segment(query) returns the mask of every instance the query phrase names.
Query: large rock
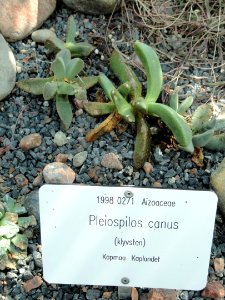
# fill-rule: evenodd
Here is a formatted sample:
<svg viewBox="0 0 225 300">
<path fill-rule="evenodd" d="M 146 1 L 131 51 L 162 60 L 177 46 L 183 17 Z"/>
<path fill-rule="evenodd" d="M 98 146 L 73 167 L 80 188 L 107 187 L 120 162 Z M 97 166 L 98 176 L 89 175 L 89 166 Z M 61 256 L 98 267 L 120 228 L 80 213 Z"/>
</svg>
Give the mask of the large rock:
<svg viewBox="0 0 225 300">
<path fill-rule="evenodd" d="M 55 9 L 56 5 L 56 0 L 0 0 L 1 15 L 0 22 L 0 31 L 5 38 L 9 41 L 15 41 L 20 40 L 26 37 L 42 25 L 45 20 L 50 16 Z"/>
<path fill-rule="evenodd" d="M 0 33 L 0 100 L 4 99 L 11 92 L 15 85 L 16 77 L 16 62 L 13 54 L 10 48 L 2 35 Z"/>
<path fill-rule="evenodd" d="M 98 14 L 96 15 L 105 14 L 109 14 L 113 12 L 119 5 L 121 2 L 121 0 L 74 0 L 63 0 L 64 3 L 71 8 L 77 11 L 78 11 L 89 14 Z"/>
<path fill-rule="evenodd" d="M 212 172 L 210 180 L 211 185 L 216 193 L 218 197 L 218 204 L 221 211 L 224 216 L 225 216 L 225 157 L 218 167 L 214 172 Z"/>
</svg>

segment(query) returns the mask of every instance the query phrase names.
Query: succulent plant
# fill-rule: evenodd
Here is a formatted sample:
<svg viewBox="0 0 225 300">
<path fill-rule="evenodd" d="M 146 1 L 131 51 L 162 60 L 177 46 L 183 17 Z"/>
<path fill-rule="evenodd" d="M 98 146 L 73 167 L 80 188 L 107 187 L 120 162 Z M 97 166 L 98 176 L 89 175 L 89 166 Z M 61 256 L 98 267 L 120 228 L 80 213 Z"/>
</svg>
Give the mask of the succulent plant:
<svg viewBox="0 0 225 300">
<path fill-rule="evenodd" d="M 84 57 L 89 55 L 94 49 L 94 47 L 90 44 L 86 42 L 76 42 L 75 40 L 77 31 L 76 29 L 76 25 L 73 16 L 68 17 L 67 27 L 66 36 L 66 41 L 64 42 L 61 40 L 55 35 L 51 35 L 45 42 L 45 46 L 52 52 L 57 53 L 63 49 L 67 49 L 71 52 L 71 56 L 74 57 Z"/>
<path fill-rule="evenodd" d="M 71 54 L 69 50 L 65 49 L 59 52 L 56 56 L 55 60 L 51 63 L 51 71 L 53 72 L 53 76 L 46 78 L 34 78 L 23 80 L 17 82 L 17 86 L 27 92 L 31 93 L 35 95 L 43 95 L 44 100 L 48 100 L 55 99 L 56 103 L 56 108 L 59 116 L 62 122 L 64 129 L 67 130 L 71 124 L 73 116 L 72 109 L 69 99 L 69 96 L 75 96 L 76 99 L 82 100 L 86 99 L 86 90 L 92 86 L 97 83 L 97 77 L 93 76 L 85 77 L 78 77 L 78 74 L 83 70 L 84 66 L 84 62 L 79 58 L 75 58 L 71 59 Z"/>
<path fill-rule="evenodd" d="M 19 259 L 25 259 L 27 255 L 28 237 L 22 232 L 30 226 L 36 226 L 36 221 L 33 215 L 28 217 L 24 216 L 20 217 L 18 216 L 26 214 L 26 209 L 22 206 L 18 204 L 15 200 L 8 195 L 3 196 L 5 197 L 0 198 L 0 270 L 4 270 L 6 267 L 11 269 L 16 268 L 16 261 Z"/>
<path fill-rule="evenodd" d="M 225 149 L 225 109 L 223 108 L 215 110 L 215 106 L 211 104 L 202 104 L 195 110 L 192 116 L 191 123 L 191 127 L 193 134 L 193 144 L 197 147 L 204 147 L 208 149 L 217 151 L 221 151 Z"/>
<path fill-rule="evenodd" d="M 135 143 L 133 159 L 135 168 L 141 168 L 149 156 L 151 137 L 151 132 L 147 118 L 152 117 L 158 117 L 169 127 L 178 143 L 180 148 L 192 153 L 194 149 L 192 141 L 192 132 L 189 125 L 179 112 L 164 104 L 156 103 L 161 91 L 163 81 L 162 72 L 158 56 L 152 47 L 138 41 L 134 45 L 134 49 L 145 69 L 147 78 L 147 92 L 144 98 L 142 95 L 142 86 L 133 70 L 125 62 L 123 58 L 118 52 L 114 51 L 111 56 L 110 61 L 110 66 L 114 74 L 119 78 L 121 84 L 117 89 L 113 84 L 104 74 L 99 74 L 99 82 L 109 100 L 107 103 L 89 102 L 85 103 L 84 107 L 89 114 L 93 116 L 111 114 L 105 121 L 96 128 L 88 133 L 86 137 L 86 141 L 92 141 L 103 133 L 108 132 L 111 127 L 115 128 L 122 119 L 130 123 L 136 123 L 137 133 Z"/>
</svg>

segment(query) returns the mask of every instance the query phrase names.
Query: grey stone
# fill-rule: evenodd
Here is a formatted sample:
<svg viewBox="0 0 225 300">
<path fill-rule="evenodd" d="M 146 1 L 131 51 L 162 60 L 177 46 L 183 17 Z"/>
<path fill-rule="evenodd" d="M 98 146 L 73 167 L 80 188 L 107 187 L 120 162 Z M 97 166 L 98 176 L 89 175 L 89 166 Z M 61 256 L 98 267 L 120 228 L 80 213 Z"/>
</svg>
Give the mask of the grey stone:
<svg viewBox="0 0 225 300">
<path fill-rule="evenodd" d="M 16 63 L 15 58 L 8 44 L 5 40 L 3 36 L 0 33 L 0 101 L 4 99 L 7 95 L 9 95 L 13 88 L 14 88 L 16 79 Z"/>
<path fill-rule="evenodd" d="M 224 216 L 225 216 L 225 157 L 218 167 L 214 172 L 212 172 L 210 179 L 211 186 L 212 186 L 218 197 L 218 204 L 221 211 Z"/>
<path fill-rule="evenodd" d="M 113 12 L 116 8 L 118 8 L 121 2 L 121 0 L 74 0 L 63 0 L 64 3 L 71 8 L 84 13 L 91 14 L 97 14 L 95 15 L 104 14 L 109 14 Z"/>
<path fill-rule="evenodd" d="M 82 166 L 85 161 L 87 158 L 88 151 L 87 153 L 87 151 L 83 151 L 81 152 L 76 154 L 73 158 L 73 165 L 74 167 L 78 167 Z"/>
<path fill-rule="evenodd" d="M 33 254 L 34 262 L 37 267 L 42 268 L 42 257 L 40 252 L 36 251 L 34 251 Z"/>
<path fill-rule="evenodd" d="M 96 289 L 89 289 L 88 291 L 87 289 L 86 297 L 88 300 L 92 300 L 97 299 L 99 298 L 101 294 L 100 290 Z"/>
<path fill-rule="evenodd" d="M 32 278 L 33 278 L 33 274 L 29 271 L 31 270 L 25 270 L 22 276 L 23 280 L 26 281 Z"/>
<path fill-rule="evenodd" d="M 55 134 L 54 139 L 54 143 L 58 146 L 62 146 L 66 144 L 68 142 L 66 136 L 62 131 L 59 131 Z"/>
<path fill-rule="evenodd" d="M 56 35 L 52 30 L 46 29 L 41 29 L 34 31 L 31 36 L 32 40 L 39 43 L 44 43 L 51 38 L 57 37 L 56 36 Z"/>
<path fill-rule="evenodd" d="M 27 195 L 26 196 L 25 203 L 24 203 L 26 210 L 30 213 L 28 214 L 34 215 L 36 219 L 39 223 L 40 225 L 40 220 L 39 203 L 39 195 L 38 191 L 33 191 Z"/>
<path fill-rule="evenodd" d="M 176 174 L 175 170 L 171 169 L 170 169 L 166 172 L 165 176 L 166 178 L 170 178 L 176 175 Z"/>
</svg>

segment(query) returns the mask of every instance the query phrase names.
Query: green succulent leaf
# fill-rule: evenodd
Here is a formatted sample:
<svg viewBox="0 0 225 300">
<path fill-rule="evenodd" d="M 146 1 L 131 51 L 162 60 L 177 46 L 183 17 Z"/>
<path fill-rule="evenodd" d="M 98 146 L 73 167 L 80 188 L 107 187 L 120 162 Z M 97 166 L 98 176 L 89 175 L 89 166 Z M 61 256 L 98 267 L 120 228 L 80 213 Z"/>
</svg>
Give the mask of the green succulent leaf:
<svg viewBox="0 0 225 300">
<path fill-rule="evenodd" d="M 102 73 L 101 73 L 98 78 L 99 83 L 104 91 L 104 92 L 108 98 L 112 101 L 112 91 L 115 90 L 115 87 L 111 81 L 107 76 Z"/>
<path fill-rule="evenodd" d="M 214 117 L 213 114 L 212 106 L 209 104 L 203 104 L 199 106 L 198 107 L 194 112 L 192 116 L 191 128 L 194 133 L 197 133 L 205 131 L 206 129 L 210 129 L 214 128 L 216 122 Z"/>
<path fill-rule="evenodd" d="M 179 103 L 178 98 L 178 93 L 173 93 L 169 95 L 169 106 L 176 111 L 178 110 Z"/>
<path fill-rule="evenodd" d="M 129 82 L 126 82 L 122 84 L 118 87 L 118 91 L 126 100 L 129 94 L 130 94 L 132 90 L 131 86 Z"/>
<path fill-rule="evenodd" d="M 119 52 L 114 50 L 110 58 L 110 67 L 113 72 L 119 79 L 122 83 L 124 83 L 128 82 L 130 86 L 132 95 L 135 98 L 140 97 L 142 92 L 142 86 L 133 70 L 132 71 L 131 67 L 126 64 L 123 57 Z"/>
<path fill-rule="evenodd" d="M 217 115 L 216 120 L 214 128 L 215 131 L 219 131 L 223 130 L 224 132 L 225 126 L 225 108 L 223 108 L 220 112 L 218 116 Z"/>
<path fill-rule="evenodd" d="M 206 131 L 205 132 L 193 135 L 192 141 L 194 146 L 199 147 L 204 147 L 209 141 L 213 136 L 214 132 L 214 130 L 213 129 L 210 129 Z"/>
<path fill-rule="evenodd" d="M 28 240 L 26 236 L 27 235 L 21 234 L 16 234 L 16 236 L 11 239 L 11 242 L 18 248 L 22 250 L 26 250 L 28 245 Z"/>
<path fill-rule="evenodd" d="M 78 43 L 66 43 L 66 48 L 70 50 L 72 58 L 73 57 L 85 57 L 89 55 L 94 49 L 94 47 L 90 44 L 86 42 L 82 42 Z"/>
<path fill-rule="evenodd" d="M 75 89 L 75 98 L 80 101 L 87 101 L 87 93 L 86 89 L 85 89 L 82 87 L 77 86 Z"/>
<path fill-rule="evenodd" d="M 16 84 L 19 88 L 29 93 L 31 93 L 35 95 L 42 95 L 43 93 L 43 89 L 45 85 L 48 82 L 50 82 L 54 79 L 51 77 L 47 78 L 32 78 L 24 80 L 18 81 Z"/>
<path fill-rule="evenodd" d="M 15 234 L 19 232 L 19 227 L 14 223 L 10 221 L 6 220 L 3 218 L 0 222 L 0 237 L 10 238 L 14 236 Z"/>
<path fill-rule="evenodd" d="M 15 200 L 7 194 L 6 194 L 3 198 L 5 210 L 8 212 L 14 212 L 15 202 Z"/>
<path fill-rule="evenodd" d="M 56 93 L 56 108 L 59 116 L 62 122 L 62 124 L 66 131 L 69 128 L 72 121 L 73 115 L 71 105 L 68 99 L 68 96 L 66 95 L 57 95 Z"/>
<path fill-rule="evenodd" d="M 59 56 L 63 60 L 66 67 L 66 69 L 69 65 L 71 61 L 71 54 L 69 50 L 68 49 L 64 49 L 60 51 L 59 51 L 56 56 L 57 59 Z"/>
<path fill-rule="evenodd" d="M 208 149 L 216 151 L 224 151 L 225 149 L 225 133 L 219 133 L 221 134 L 217 134 L 211 137 L 207 144 L 204 146 Z"/>
<path fill-rule="evenodd" d="M 147 93 L 145 98 L 148 103 L 155 102 L 156 102 L 158 98 L 162 88 L 163 78 L 162 71 L 158 55 L 157 54 L 153 48 L 145 44 L 138 41 L 136 41 L 134 45 L 134 49 L 142 64 L 146 72 L 147 78 Z"/>
<path fill-rule="evenodd" d="M 90 115 L 96 117 L 94 116 L 99 116 L 109 114 L 115 110 L 115 105 L 111 102 L 107 103 L 93 102 L 84 102 L 84 108 Z"/>
<path fill-rule="evenodd" d="M 138 113 L 136 117 L 137 131 L 136 140 L 135 138 L 134 151 L 133 158 L 134 166 L 136 169 L 140 169 L 148 159 L 150 153 L 151 143 L 151 131 L 149 125 L 146 120 L 144 116 L 140 113 Z"/>
<path fill-rule="evenodd" d="M 8 249 L 9 249 L 10 245 L 10 240 L 5 238 L 0 238 L 0 257 L 6 254 Z"/>
<path fill-rule="evenodd" d="M 83 70 L 84 66 L 84 61 L 79 58 L 75 58 L 71 60 L 69 65 L 67 66 L 66 73 L 66 77 L 71 80 Z"/>
<path fill-rule="evenodd" d="M 179 144 L 179 147 L 184 150 L 193 154 L 194 148 L 192 141 L 192 133 L 191 129 L 185 120 L 178 113 L 168 106 L 167 106 L 163 104 L 155 103 L 150 103 L 148 106 L 148 114 L 151 115 L 155 115 L 159 116 L 169 129 L 172 131 L 175 138 Z"/>
<path fill-rule="evenodd" d="M 51 70 L 52 70 L 54 74 L 58 81 L 59 80 L 64 80 L 64 79 L 66 75 L 66 68 L 63 58 L 61 56 L 57 56 L 59 57 L 56 57 L 54 61 L 52 62 L 51 66 Z"/>
<path fill-rule="evenodd" d="M 133 122 L 135 122 L 135 117 L 132 105 L 126 101 L 126 100 L 115 88 L 111 93 L 112 101 L 114 104 L 119 115 L 125 120 L 130 123 Z"/>
<path fill-rule="evenodd" d="M 54 98 L 55 95 L 57 91 L 57 84 L 54 80 L 53 82 L 47 82 L 44 87 L 43 92 L 43 96 L 44 100 L 49 100 L 53 98 Z"/>
<path fill-rule="evenodd" d="M 180 104 L 178 108 L 177 112 L 182 115 L 190 108 L 193 103 L 193 98 L 194 97 L 191 96 L 187 97 L 184 101 L 183 100 Z"/>
<path fill-rule="evenodd" d="M 0 219 L 2 219 L 3 218 L 5 214 L 5 210 L 3 202 L 0 201 Z"/>
<path fill-rule="evenodd" d="M 23 250 L 17 247 L 12 243 L 10 245 L 9 251 L 13 260 L 26 259 L 27 255 L 27 248 Z"/>
<path fill-rule="evenodd" d="M 142 98 L 144 97 L 138 97 L 140 98 L 136 99 L 135 104 L 135 108 L 140 112 L 145 113 L 143 114 L 147 113 L 148 106 L 147 103 L 146 99 Z"/>
<path fill-rule="evenodd" d="M 74 16 L 70 16 L 68 19 L 67 24 L 66 41 L 66 43 L 73 43 L 75 42 L 76 32 L 76 26 L 75 21 L 73 17 Z"/>
<path fill-rule="evenodd" d="M 26 211 L 25 207 L 20 205 L 21 204 L 16 203 L 16 201 L 7 194 L 3 197 L 4 206 L 6 211 L 9 212 L 13 213 L 22 214 L 26 213 Z"/>
<path fill-rule="evenodd" d="M 88 89 L 92 87 L 98 83 L 98 76 L 86 76 L 84 77 L 80 77 L 73 80 L 73 83 L 77 84 L 81 87 L 87 90 Z"/>
<path fill-rule="evenodd" d="M 4 217 L 4 221 L 6 221 L 6 220 L 14 223 L 15 224 L 17 223 L 18 219 L 18 215 L 17 213 L 7 212 L 6 212 Z"/>
<path fill-rule="evenodd" d="M 25 229 L 29 227 L 30 226 L 36 226 L 37 222 L 36 224 L 36 220 L 34 216 L 30 216 L 26 217 L 19 217 L 18 220 L 18 224 L 19 228 L 21 228 Z"/>
<path fill-rule="evenodd" d="M 45 47 L 49 49 L 52 52 L 57 53 L 61 50 L 65 49 L 65 43 L 55 36 L 54 38 L 53 36 L 51 37 L 47 40 L 45 42 Z"/>
<path fill-rule="evenodd" d="M 72 84 L 70 84 L 66 82 L 62 81 L 63 82 L 57 82 L 57 94 L 64 95 L 74 95 L 75 93 L 75 88 L 77 87 Z"/>
</svg>

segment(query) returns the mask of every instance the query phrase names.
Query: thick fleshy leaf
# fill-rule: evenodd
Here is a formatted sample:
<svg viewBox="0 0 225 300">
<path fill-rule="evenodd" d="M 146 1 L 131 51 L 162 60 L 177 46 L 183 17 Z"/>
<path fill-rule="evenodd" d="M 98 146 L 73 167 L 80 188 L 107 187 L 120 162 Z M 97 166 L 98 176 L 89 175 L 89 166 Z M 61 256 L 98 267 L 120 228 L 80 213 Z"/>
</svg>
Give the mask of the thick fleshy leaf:
<svg viewBox="0 0 225 300">
<path fill-rule="evenodd" d="M 16 269 L 16 262 L 11 259 L 10 260 L 7 254 L 6 254 L 0 257 L 0 270 L 4 270 L 5 268 L 12 269 Z"/>
<path fill-rule="evenodd" d="M 99 83 L 101 86 L 104 92 L 108 98 L 112 101 L 112 91 L 116 89 L 112 82 L 105 74 L 101 73 L 98 78 Z"/>
<path fill-rule="evenodd" d="M 206 131 L 205 132 L 193 135 L 192 140 L 194 146 L 197 147 L 204 147 L 209 141 L 213 136 L 214 132 L 214 131 L 215 130 L 211 129 Z"/>
<path fill-rule="evenodd" d="M 216 118 L 216 120 L 214 128 L 215 131 L 224 131 L 225 127 L 225 107 L 222 107 L 219 114 Z"/>
<path fill-rule="evenodd" d="M 142 92 L 142 86 L 133 70 L 132 71 L 131 67 L 126 64 L 122 55 L 117 51 L 113 51 L 113 52 L 110 58 L 110 67 L 113 72 L 119 79 L 122 83 L 124 83 L 128 82 L 130 85 L 133 97 L 136 98 L 140 97 Z"/>
<path fill-rule="evenodd" d="M 74 95 L 75 93 L 76 86 L 72 84 L 70 84 L 66 82 L 62 81 L 63 82 L 58 82 L 57 85 L 57 94 L 62 95 Z"/>
<path fill-rule="evenodd" d="M 17 224 L 18 218 L 18 214 L 16 213 L 6 212 L 4 218 L 4 220 L 7 220 L 14 223 L 15 224 Z"/>
<path fill-rule="evenodd" d="M 78 84 L 80 86 L 86 89 L 86 90 L 92 87 L 98 83 L 98 76 L 85 76 L 87 77 L 82 77 L 76 78 L 73 82 Z"/>
<path fill-rule="evenodd" d="M 76 26 L 75 21 L 73 16 L 70 16 L 68 19 L 67 23 L 66 38 L 66 43 L 73 43 L 75 42 L 76 32 Z"/>
<path fill-rule="evenodd" d="M 12 243 L 11 242 L 9 250 L 10 254 L 10 256 L 11 256 L 13 260 L 26 259 L 27 255 L 27 248 L 23 250 L 17 247 Z"/>
<path fill-rule="evenodd" d="M 61 56 L 59 56 L 52 62 L 51 66 L 51 70 L 52 70 L 54 74 L 58 81 L 59 80 L 64 80 L 64 79 L 66 75 L 66 67 L 64 62 Z"/>
<path fill-rule="evenodd" d="M 148 106 L 147 103 L 146 99 L 142 98 L 144 97 L 138 97 L 140 98 L 136 99 L 135 103 L 135 107 L 138 111 L 143 113 L 143 114 L 147 113 Z"/>
<path fill-rule="evenodd" d="M 66 43 L 66 48 L 70 50 L 72 58 L 73 57 L 85 57 L 89 55 L 94 49 L 94 47 L 90 44 L 86 42 L 82 42 L 78 43 Z"/>
<path fill-rule="evenodd" d="M 199 133 L 204 131 L 207 129 L 213 129 L 215 125 L 215 119 L 213 115 L 213 110 L 211 105 L 209 104 L 203 104 L 199 106 L 198 107 L 194 112 L 192 116 L 191 128 L 194 133 Z"/>
<path fill-rule="evenodd" d="M 56 37 L 50 37 L 47 41 L 46 39 L 45 46 L 47 48 L 52 52 L 56 53 L 63 49 L 65 49 L 65 43 L 55 36 Z"/>
<path fill-rule="evenodd" d="M 10 240 L 5 238 L 0 238 L 0 258 L 1 256 L 6 254 L 8 249 L 9 249 L 10 245 Z"/>
<path fill-rule="evenodd" d="M 24 206 L 22 206 L 18 203 L 16 203 L 16 201 L 7 194 L 3 198 L 5 210 L 8 212 L 16 213 L 20 215 L 21 214 L 27 213 L 26 212 L 26 210 Z"/>
<path fill-rule="evenodd" d="M 19 232 L 19 227 L 15 224 L 14 223 L 4 219 L 5 218 L 3 218 L 0 223 L 0 237 L 4 237 L 9 238 L 13 237 L 15 234 Z"/>
<path fill-rule="evenodd" d="M 7 196 L 6 194 L 3 198 L 4 204 L 4 206 L 7 212 L 14 212 L 15 200 L 7 194 Z"/>
<path fill-rule="evenodd" d="M 66 131 L 69 128 L 72 121 L 73 115 L 71 105 L 68 99 L 68 96 L 66 95 L 56 95 L 56 108 L 59 116 L 62 122 L 62 124 Z"/>
<path fill-rule="evenodd" d="M 193 98 L 194 97 L 190 96 L 188 97 L 180 103 L 179 107 L 178 108 L 177 112 L 182 115 L 190 108 L 193 102 Z"/>
<path fill-rule="evenodd" d="M 75 58 L 71 60 L 69 65 L 67 66 L 66 71 L 66 77 L 71 80 L 83 70 L 84 66 L 84 61 L 82 59 L 78 58 Z"/>
<path fill-rule="evenodd" d="M 169 95 L 169 106 L 176 111 L 178 110 L 179 103 L 178 98 L 178 93 L 173 93 Z"/>
<path fill-rule="evenodd" d="M 75 88 L 75 96 L 76 100 L 85 101 L 87 101 L 87 90 L 82 87 L 78 86 Z"/>
<path fill-rule="evenodd" d="M 57 53 L 56 58 L 59 57 L 61 57 L 63 60 L 65 64 L 66 68 L 68 68 L 66 67 L 70 64 L 71 58 L 71 54 L 69 50 L 65 48 L 66 49 L 64 49 Z"/>
<path fill-rule="evenodd" d="M 16 234 L 16 236 L 11 239 L 11 242 L 17 247 L 22 250 L 23 250 L 27 249 L 28 243 L 28 237 L 27 239 L 26 235 L 22 234 Z"/>
<path fill-rule="evenodd" d="M 36 220 L 34 216 L 30 216 L 26 217 L 19 217 L 18 220 L 18 226 L 21 228 L 25 229 L 29 227 L 30 226 L 36 226 L 37 224 Z"/>
<path fill-rule="evenodd" d="M 142 43 L 143 42 L 136 41 L 134 44 L 134 49 L 136 53 L 141 61 L 146 73 L 147 79 L 147 93 L 145 98 L 148 103 L 148 104 L 153 102 L 154 103 L 156 102 L 159 96 L 162 89 L 163 80 L 163 76 L 159 58 L 155 50 L 151 47 L 146 44 Z"/>
<path fill-rule="evenodd" d="M 135 168 L 140 169 L 148 159 L 150 153 L 151 143 L 151 132 L 150 127 L 145 118 L 141 113 L 138 113 L 136 117 L 137 127 L 137 133 L 135 141 L 133 158 L 134 166 Z"/>
<path fill-rule="evenodd" d="M 214 136 L 210 138 L 209 142 L 205 145 L 206 148 L 211 150 L 218 151 L 224 151 L 225 149 L 225 133 L 221 133 L 221 134 L 214 135 Z"/>
<path fill-rule="evenodd" d="M 118 87 L 118 91 L 126 100 L 129 94 L 130 94 L 132 90 L 131 86 L 129 82 L 126 82 L 122 84 Z"/>
<path fill-rule="evenodd" d="M 32 78 L 24 80 L 18 81 L 16 84 L 19 88 L 29 93 L 31 93 L 35 95 L 41 95 L 43 94 L 43 90 L 44 86 L 47 82 L 50 82 L 54 79 L 51 77 L 47 78 Z"/>
<path fill-rule="evenodd" d="M 54 98 L 55 95 L 57 91 L 57 84 L 54 80 L 53 82 L 47 82 L 44 87 L 43 92 L 43 96 L 44 100 L 49 100 L 53 98 Z"/>
<path fill-rule="evenodd" d="M 114 112 L 113 112 L 101 123 L 98 125 L 93 129 L 88 132 L 85 138 L 87 142 L 92 142 L 98 139 L 99 137 L 108 132 L 110 132 L 115 128 L 116 128 L 119 123 L 122 119 L 122 118 L 118 113 Z"/>
<path fill-rule="evenodd" d="M 107 103 L 93 102 L 84 102 L 84 109 L 92 116 L 99 116 L 112 113 L 115 109 L 115 105 L 111 102 Z"/>
<path fill-rule="evenodd" d="M 113 90 L 111 93 L 112 101 L 114 104 L 118 113 L 122 116 L 122 118 L 128 122 L 135 122 L 135 117 L 132 105 L 129 103 L 127 101 L 117 90 Z"/>
<path fill-rule="evenodd" d="M 0 219 L 2 219 L 3 218 L 5 214 L 5 210 L 3 202 L 0 201 Z"/>
<path fill-rule="evenodd" d="M 148 106 L 148 111 L 149 115 L 155 115 L 159 116 L 169 129 L 172 131 L 175 138 L 179 144 L 179 147 L 184 150 L 193 154 L 194 148 L 192 141 L 192 132 L 190 127 L 183 117 L 180 115 L 170 107 L 166 105 L 157 103 L 150 102 Z"/>
</svg>

